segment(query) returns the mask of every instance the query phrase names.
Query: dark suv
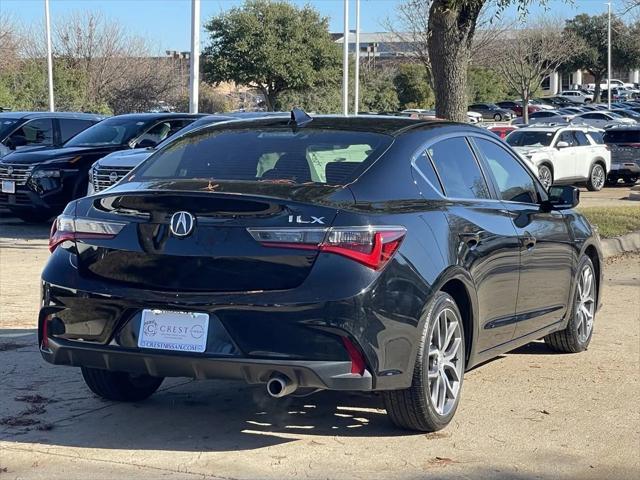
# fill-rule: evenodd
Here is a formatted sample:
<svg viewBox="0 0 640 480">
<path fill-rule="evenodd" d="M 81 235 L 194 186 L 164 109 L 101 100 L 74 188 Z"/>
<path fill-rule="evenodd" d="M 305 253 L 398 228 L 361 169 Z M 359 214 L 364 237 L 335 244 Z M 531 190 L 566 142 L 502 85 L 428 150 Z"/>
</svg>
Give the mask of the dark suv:
<svg viewBox="0 0 640 480">
<path fill-rule="evenodd" d="M 59 147 L 77 134 L 102 120 L 105 116 L 90 114 L 66 112 L 2 112 L 0 116 L 0 158 L 14 151 L 21 151 L 54 147 Z"/>
<path fill-rule="evenodd" d="M 12 213 L 26 221 L 45 221 L 61 211 L 69 201 L 85 195 L 87 191 L 89 169 L 96 160 L 114 151 L 135 148 L 152 147 L 183 127 L 197 119 L 198 115 L 166 113 L 156 114 L 130 114 L 111 117 L 85 130 L 68 141 L 61 148 L 10 153 L 0 160 L 0 177 L 2 187 L 0 193 L 0 207 L 8 208 Z"/>
<path fill-rule="evenodd" d="M 110 400 L 139 401 L 151 395 L 167 376 L 238 379 L 263 386 L 273 398 L 321 389 L 381 392 L 390 418 L 397 426 L 431 432 L 449 424 L 458 406 L 465 370 L 541 337 L 551 349 L 563 352 L 584 351 L 590 343 L 602 282 L 602 258 L 597 234 L 577 210 L 578 190 L 572 186 L 552 187 L 549 195 L 518 155 L 489 131 L 463 124 L 383 116 L 315 117 L 294 110 L 291 117 L 220 123 L 189 132 L 157 151 L 114 187 L 70 203 L 51 229 L 50 247 L 52 254 L 42 274 L 42 300 L 38 323 L 40 354 L 51 363 L 81 367 L 84 380 L 95 393 Z"/>
<path fill-rule="evenodd" d="M 634 185 L 640 177 L 640 124 L 634 125 L 616 126 L 606 130 L 603 136 L 604 143 L 608 146 L 611 153 L 611 169 L 608 175 L 607 179 L 609 183 L 616 184 L 621 180 L 628 185 Z"/>
</svg>

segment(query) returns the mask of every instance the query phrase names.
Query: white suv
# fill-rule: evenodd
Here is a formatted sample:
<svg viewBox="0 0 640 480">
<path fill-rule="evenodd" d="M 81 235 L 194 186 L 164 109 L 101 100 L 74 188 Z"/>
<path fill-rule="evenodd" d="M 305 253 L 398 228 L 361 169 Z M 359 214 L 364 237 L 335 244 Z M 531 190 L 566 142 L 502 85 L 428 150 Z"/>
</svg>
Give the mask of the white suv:
<svg viewBox="0 0 640 480">
<path fill-rule="evenodd" d="M 569 90 L 561 92 L 560 96 L 568 99 L 575 102 L 580 103 L 585 103 L 585 104 L 593 102 L 593 95 L 580 90 Z"/>
<path fill-rule="evenodd" d="M 567 125 L 563 126 L 551 125 L 547 126 L 536 125 L 522 128 L 511 133 L 506 137 L 506 142 L 513 148 L 538 171 L 538 176 L 543 184 L 547 188 L 553 184 L 585 184 L 589 190 L 594 191 L 602 189 L 611 167 L 611 155 L 607 147 L 601 143 L 602 131 L 591 127 Z"/>
</svg>

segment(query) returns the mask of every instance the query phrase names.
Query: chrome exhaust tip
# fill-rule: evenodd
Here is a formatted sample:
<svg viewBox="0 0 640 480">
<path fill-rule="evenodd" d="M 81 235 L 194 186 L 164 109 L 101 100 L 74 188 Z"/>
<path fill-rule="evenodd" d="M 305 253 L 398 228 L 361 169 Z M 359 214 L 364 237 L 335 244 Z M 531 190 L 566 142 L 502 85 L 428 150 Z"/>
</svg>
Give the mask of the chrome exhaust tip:
<svg viewBox="0 0 640 480">
<path fill-rule="evenodd" d="M 296 391 L 298 387 L 297 382 L 293 381 L 288 377 L 282 374 L 277 373 L 272 375 L 270 379 L 267 381 L 266 388 L 268 395 L 274 398 L 281 398 L 292 393 Z"/>
</svg>

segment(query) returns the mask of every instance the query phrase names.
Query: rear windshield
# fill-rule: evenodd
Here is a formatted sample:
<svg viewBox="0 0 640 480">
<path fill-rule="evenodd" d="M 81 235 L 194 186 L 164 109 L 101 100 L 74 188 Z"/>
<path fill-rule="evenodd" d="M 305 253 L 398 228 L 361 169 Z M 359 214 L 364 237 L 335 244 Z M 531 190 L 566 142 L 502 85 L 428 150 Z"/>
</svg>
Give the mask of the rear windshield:
<svg viewBox="0 0 640 480">
<path fill-rule="evenodd" d="M 155 154 L 142 164 L 136 175 L 136 179 L 174 178 L 249 181 L 265 181 L 297 183 L 326 183 L 334 185 L 347 184 L 355 178 L 392 143 L 392 136 L 363 132 L 304 129 L 294 133 L 291 129 L 272 128 L 259 130 L 253 129 L 222 130 L 208 129 L 198 131 L 177 140 Z"/>
<path fill-rule="evenodd" d="M 628 143 L 640 143 L 640 128 L 636 129 L 622 130 L 614 130 L 606 131 L 604 135 L 604 139 L 605 143 L 609 144 Z"/>
<path fill-rule="evenodd" d="M 515 147 L 526 146 L 549 146 L 554 136 L 554 132 L 534 131 L 519 130 L 510 133 L 506 139 L 506 142 L 510 145 Z"/>
</svg>

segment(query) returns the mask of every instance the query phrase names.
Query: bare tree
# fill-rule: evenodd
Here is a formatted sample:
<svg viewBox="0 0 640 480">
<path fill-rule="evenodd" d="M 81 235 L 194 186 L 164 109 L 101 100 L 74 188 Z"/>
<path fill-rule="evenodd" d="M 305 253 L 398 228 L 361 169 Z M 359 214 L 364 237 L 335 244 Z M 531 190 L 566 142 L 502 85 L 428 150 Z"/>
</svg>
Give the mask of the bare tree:
<svg viewBox="0 0 640 480">
<path fill-rule="evenodd" d="M 528 104 L 532 94 L 539 89 L 544 78 L 560 67 L 564 62 L 582 48 L 581 42 L 574 36 L 562 31 L 562 23 L 553 21 L 541 19 L 525 28 L 514 30 L 509 38 L 503 39 L 502 47 L 496 51 L 494 66 L 511 88 L 519 92 L 523 103 L 523 122 L 528 124 Z"/>
<path fill-rule="evenodd" d="M 20 63 L 20 35 L 19 30 L 11 17 L 4 13 L 0 12 L 0 73 L 14 70 Z"/>
</svg>

